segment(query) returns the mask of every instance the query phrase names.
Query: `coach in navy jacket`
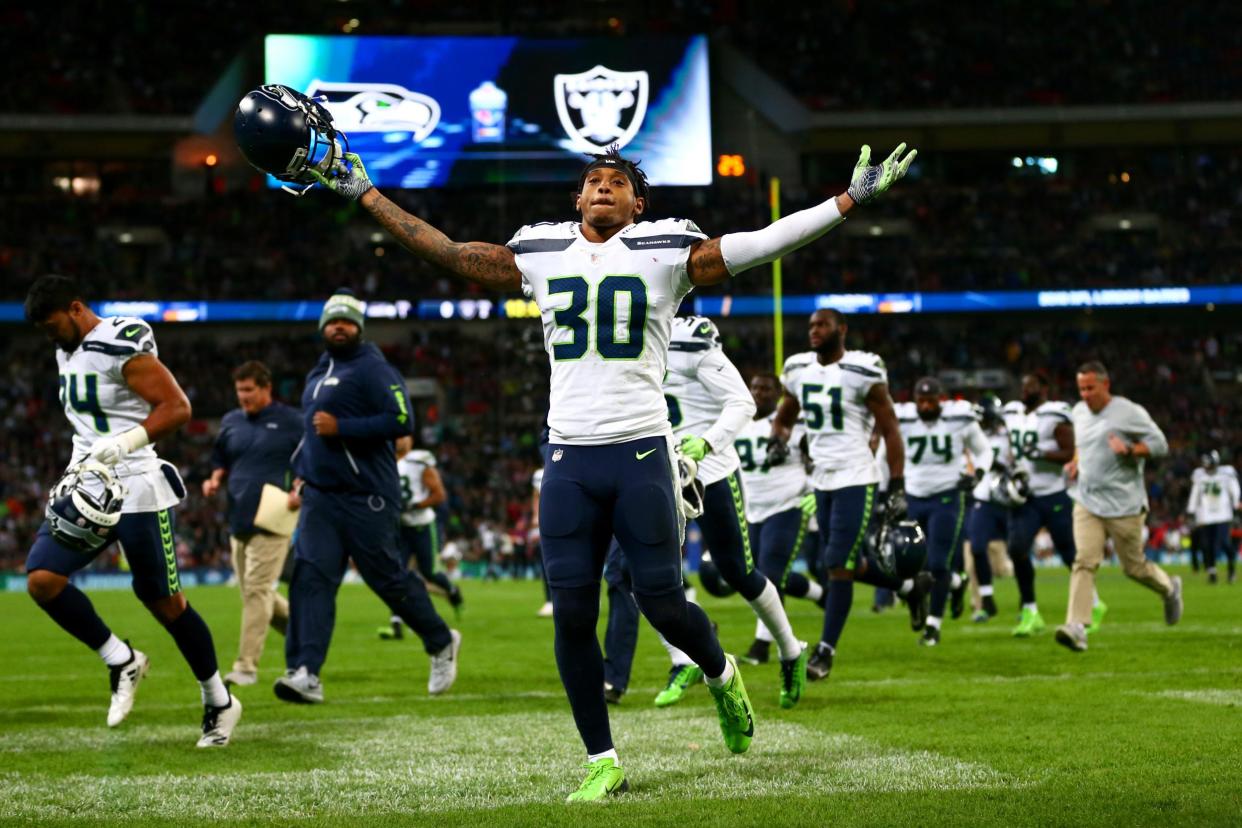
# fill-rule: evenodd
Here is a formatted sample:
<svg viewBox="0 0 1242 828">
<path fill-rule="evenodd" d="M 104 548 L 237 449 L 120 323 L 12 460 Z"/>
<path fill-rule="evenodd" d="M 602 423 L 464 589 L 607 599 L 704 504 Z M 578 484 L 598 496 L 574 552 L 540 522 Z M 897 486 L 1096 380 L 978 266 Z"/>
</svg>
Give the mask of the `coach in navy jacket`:
<svg viewBox="0 0 1242 828">
<path fill-rule="evenodd" d="M 326 352 L 308 376 L 302 401 L 305 434 L 295 460 L 295 470 L 304 484 L 290 593 L 290 622 L 286 643 L 287 674 L 275 683 L 276 696 L 291 702 L 318 702 L 324 700 L 320 675 L 334 627 L 336 594 L 351 558 L 366 584 L 422 639 L 426 652 L 433 657 L 429 693 L 445 692 L 455 679 L 460 634 L 450 630 L 434 609 L 421 579 L 406 570 L 398 553 L 400 495 L 393 440 L 412 431 L 411 413 L 404 382 L 375 345 L 363 342 L 364 304 L 347 292 L 329 298 L 320 321 Z"/>
</svg>

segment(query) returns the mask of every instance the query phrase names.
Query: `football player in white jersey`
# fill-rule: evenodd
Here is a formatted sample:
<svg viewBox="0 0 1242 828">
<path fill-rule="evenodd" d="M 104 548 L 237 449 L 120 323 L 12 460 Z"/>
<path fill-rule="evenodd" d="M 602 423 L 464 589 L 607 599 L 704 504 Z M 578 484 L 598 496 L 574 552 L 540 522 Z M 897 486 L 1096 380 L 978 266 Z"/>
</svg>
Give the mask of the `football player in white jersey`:
<svg viewBox="0 0 1242 828">
<path fill-rule="evenodd" d="M 1192 486 L 1186 511 L 1193 520 L 1195 542 L 1203 553 L 1209 584 L 1217 583 L 1216 558 L 1223 553 L 1227 561 L 1229 583 L 1235 583 L 1237 553 L 1231 541 L 1231 531 L 1234 512 L 1242 500 L 1237 473 L 1232 466 L 1220 464 L 1220 455 L 1216 450 L 1202 455 L 1200 468 L 1196 468 L 1192 475 Z"/>
<path fill-rule="evenodd" d="M 724 353 L 716 325 L 706 318 L 693 316 L 674 319 L 663 388 L 671 424 L 682 455 L 697 462 L 697 480 L 704 485 L 703 514 L 696 519 L 706 547 L 723 580 L 748 602 L 761 622 L 773 633 L 780 654 L 781 668 L 780 706 L 789 710 L 798 703 L 805 685 L 807 652 L 794 635 L 775 584 L 756 567 L 750 540 L 735 437 L 753 417 L 757 407 L 740 373 Z M 678 702 L 687 687 L 701 678 L 701 671 L 682 653 L 670 650 L 673 663 L 668 684 L 655 700 L 658 707 Z"/>
<path fill-rule="evenodd" d="M 805 429 L 800 423 L 794 426 L 788 445 L 789 455 L 785 463 L 775 466 L 767 465 L 767 450 L 777 405 L 783 392 L 778 375 L 760 372 L 752 377 L 749 388 L 756 407 L 755 414 L 734 440 L 740 463 L 751 549 L 757 555 L 759 570 L 776 585 L 781 594 L 813 601 L 822 605 L 824 592 L 820 584 L 793 570 L 793 565 L 805 544 L 811 542 L 811 521 L 814 515 L 814 498 L 810 494 L 808 471 L 810 464 Z M 773 636 L 760 619 L 756 627 L 756 636 L 746 656 L 748 663 L 766 663 Z"/>
<path fill-rule="evenodd" d="M 459 587 L 451 581 L 445 573 L 435 571 L 441 550 L 441 531 L 435 510 L 447 497 L 442 480 L 437 469 L 435 456 L 428 450 L 414 447 L 414 436 L 404 436 L 395 441 L 394 446 L 401 489 L 400 540 L 407 562 L 412 559 L 417 571 L 424 581 L 439 588 L 449 600 L 451 606 L 458 612 L 463 601 Z M 398 615 L 392 615 L 388 625 L 378 628 L 380 638 L 388 640 L 404 638 L 404 623 Z"/>
<path fill-rule="evenodd" d="M 662 388 L 673 316 L 692 287 L 718 284 L 745 270 L 771 261 L 820 237 L 857 204 L 875 198 L 905 174 L 914 154 L 903 157 L 904 143 L 882 163 L 871 165 L 869 148 L 863 148 L 848 191 L 819 205 L 790 215 L 761 230 L 708 239 L 693 222 L 680 219 L 637 221 L 651 203 L 645 173 L 613 149 L 590 160 L 578 178 L 575 205 L 581 219 L 523 226 L 505 246 L 478 242 L 458 243 L 395 204 L 374 188 L 359 157 L 351 152 L 328 176 L 313 174 L 322 184 L 359 203 L 406 248 L 431 263 L 491 290 L 528 292 L 540 308 L 551 369 L 549 456 L 544 475 L 540 520 L 544 560 L 553 594 L 556 660 L 586 752 L 591 770 L 570 801 L 598 800 L 628 787 L 614 748 L 603 691 L 603 660 L 596 634 L 602 569 L 613 533 L 624 549 L 636 599 L 652 626 L 702 668 L 716 704 L 725 743 L 736 754 L 748 749 L 754 730 L 752 710 L 734 658 L 724 654 L 703 610 L 687 602 L 682 587 L 676 457 Z M 289 147 L 291 161 L 305 147 Z"/>
<path fill-rule="evenodd" d="M 115 728 L 130 714 L 138 687 L 149 668 L 149 657 L 116 636 L 97 614 L 88 597 L 69 581 L 71 575 L 89 564 L 111 542 L 119 542 L 132 573 L 134 593 L 169 632 L 200 684 L 204 713 L 199 747 L 225 747 L 241 715 L 241 704 L 225 687 L 218 670 L 212 635 L 202 617 L 188 604 L 181 590 L 175 550 L 173 509 L 186 494 L 176 468 L 158 457 L 152 443 L 180 429 L 191 418 L 191 405 L 170 371 L 161 363 L 150 325 L 131 317 L 100 318 L 88 307 L 76 282 L 63 276 L 43 276 L 30 289 L 25 302 L 25 315 L 56 344 L 61 403 L 74 432 L 71 469 L 87 461 L 103 465 L 125 488 L 119 523 L 88 543 L 71 527 L 61 526 L 54 493 L 48 516 L 27 558 L 28 592 L 40 607 L 67 632 L 98 653 L 109 669 L 112 695 L 106 723 Z"/>
<path fill-rule="evenodd" d="M 883 360 L 873 353 L 845 349 L 847 326 L 844 315 L 833 309 L 820 309 L 810 316 L 808 341 L 817 358 L 811 364 L 787 366 L 782 382 L 786 392 L 778 409 L 767 454 L 769 466 L 787 462 L 788 444 L 800 413 L 804 416 L 813 467 L 811 480 L 817 503 L 817 517 L 823 545 L 822 567 L 829 574 L 823 632 L 808 665 L 808 677 L 814 680 L 826 678 L 831 670 L 836 647 L 852 604 L 854 580 L 895 590 L 910 606 L 912 629 L 921 630 L 926 619 L 926 594 L 930 579 L 926 574 L 902 582 L 884 575 L 865 554 L 865 542 L 877 508 L 876 492 L 880 477 L 870 443 L 875 430 L 885 442 L 890 478 L 883 508 L 885 520 L 897 521 L 906 515 L 903 442 L 887 385 L 887 373 Z"/>
<path fill-rule="evenodd" d="M 963 613 L 967 582 L 962 563 L 967 494 L 991 467 L 993 452 L 980 426 L 972 404 L 961 400 L 947 401 L 941 383 L 935 377 L 923 377 L 914 387 L 914 402 L 899 403 L 895 408 L 904 442 L 907 462 L 906 481 L 909 516 L 920 523 L 927 537 L 928 552 L 925 567 L 934 577 L 929 612 L 920 642 L 923 646 L 936 646 L 940 643 L 941 624 L 949 591 L 953 592 L 952 614 L 955 619 Z M 967 451 L 973 459 L 975 472 L 967 472 Z"/>
<path fill-rule="evenodd" d="M 1009 518 L 1008 552 L 1013 562 L 1022 605 L 1018 624 L 1012 630 L 1014 637 L 1029 637 L 1044 630 L 1046 626 L 1036 604 L 1035 575 L 1030 552 L 1040 527 L 1047 527 L 1058 554 L 1067 567 L 1072 567 L 1076 552 L 1072 526 L 1073 502 L 1068 494 L 1063 468 L 1074 456 L 1074 438 L 1070 406 L 1067 402 L 1049 400 L 1049 382 L 1042 373 L 1028 373 L 1021 379 L 1021 399 L 1005 404 L 1004 414 L 1016 463 L 1028 475 L 1030 495 L 1024 503 L 1012 509 Z M 1090 633 L 1097 631 L 1107 608 L 1096 596 Z"/>
<path fill-rule="evenodd" d="M 979 481 L 972 492 L 972 502 L 967 518 L 967 538 L 971 546 L 971 558 L 981 606 L 972 619 L 977 622 L 985 622 L 996 616 L 998 611 L 994 596 L 992 559 L 988 556 L 991 542 L 1006 540 L 1008 533 L 1008 516 L 1010 508 L 1021 503 L 1026 498 L 1027 486 L 1025 474 L 1015 474 L 1013 450 L 998 398 L 991 394 L 985 394 L 976 406 L 976 412 L 992 450 L 992 467 Z M 971 458 L 977 468 L 978 459 Z"/>
</svg>

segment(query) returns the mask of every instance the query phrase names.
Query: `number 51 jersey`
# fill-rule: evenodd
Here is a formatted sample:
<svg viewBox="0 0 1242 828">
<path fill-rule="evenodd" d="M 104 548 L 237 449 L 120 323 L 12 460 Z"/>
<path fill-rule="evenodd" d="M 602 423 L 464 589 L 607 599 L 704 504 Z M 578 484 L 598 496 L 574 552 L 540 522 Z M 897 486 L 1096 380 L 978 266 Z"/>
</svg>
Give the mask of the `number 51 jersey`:
<svg viewBox="0 0 1242 828">
<path fill-rule="evenodd" d="M 66 416 L 74 430 L 71 466 L 85 460 L 92 445 L 99 439 L 117 435 L 143 423 L 152 407 L 128 386 L 123 373 L 124 366 L 131 359 L 142 354 L 159 355 L 151 327 L 140 319 L 121 317 L 107 317 L 91 330 L 71 354 L 57 348 L 60 397 Z M 160 460 L 151 444 L 130 453 L 114 472 L 127 489 L 122 511 L 128 513 L 159 511 L 176 505 L 184 495 L 184 487 L 174 467 Z"/>
<path fill-rule="evenodd" d="M 815 489 L 829 491 L 851 486 L 879 483 L 879 473 L 869 444 L 874 426 L 874 418 L 866 403 L 866 397 L 874 386 L 888 383 L 884 360 L 871 352 L 847 350 L 839 361 L 824 366 L 816 360 L 795 367 L 787 360 L 782 379 L 785 388 L 800 404 L 807 434 L 813 469 L 811 481 Z"/>
<path fill-rule="evenodd" d="M 691 245 L 706 237 L 693 222 L 678 218 L 629 225 L 601 244 L 583 239 L 578 222 L 542 223 L 522 227 L 508 244 L 523 278 L 523 288 L 540 309 L 551 368 L 551 385 L 548 423 L 552 442 L 573 445 L 608 445 L 656 435 L 671 435 L 662 383 L 665 374 L 672 321 L 683 298 L 693 289 L 686 271 Z"/>
</svg>

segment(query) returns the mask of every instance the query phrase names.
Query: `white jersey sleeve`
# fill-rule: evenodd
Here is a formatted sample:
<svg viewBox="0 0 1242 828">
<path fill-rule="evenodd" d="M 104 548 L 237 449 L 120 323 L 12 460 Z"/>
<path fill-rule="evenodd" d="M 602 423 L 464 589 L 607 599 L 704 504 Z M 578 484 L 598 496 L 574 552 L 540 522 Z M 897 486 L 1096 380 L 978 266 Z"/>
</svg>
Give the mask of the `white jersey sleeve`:
<svg viewBox="0 0 1242 828">
<path fill-rule="evenodd" d="M 603 243 L 587 242 L 576 222 L 544 223 L 522 227 L 509 243 L 526 289 L 540 309 L 546 350 L 552 366 L 548 423 L 552 443 L 587 445 L 611 444 L 669 433 L 668 415 L 661 387 L 666 368 L 672 321 L 679 305 L 692 288 L 687 269 L 691 245 L 707 237 L 689 220 L 668 219 L 629 225 Z"/>
<path fill-rule="evenodd" d="M 809 481 L 806 471 L 806 458 L 802 450 L 802 440 L 806 432 L 800 424 L 794 426 L 789 441 L 789 457 L 779 466 L 767 467 L 765 463 L 768 445 L 775 417 L 775 412 L 766 417 L 752 418 L 739 433 L 734 442 L 740 463 L 739 468 L 743 484 L 747 520 L 751 523 L 759 523 L 776 514 L 798 507 L 801 499 L 809 490 Z"/>
<path fill-rule="evenodd" d="M 435 457 L 428 451 L 421 449 L 413 449 L 397 462 L 402 498 L 401 522 L 403 526 L 425 526 L 435 521 L 435 513 L 433 507 L 416 508 L 415 504 L 425 501 L 431 494 L 424 481 L 426 469 L 436 467 Z"/>
<path fill-rule="evenodd" d="M 869 444 L 875 421 L 866 401 L 872 387 L 887 383 L 886 369 L 881 358 L 869 352 L 847 351 L 839 361 L 824 366 L 816 360 L 793 372 L 786 370 L 786 390 L 798 400 L 806 424 L 813 466 L 812 483 L 818 490 L 833 490 L 850 486 L 874 484 L 880 479 Z"/>
<path fill-rule="evenodd" d="M 142 320 L 128 317 L 102 318 L 72 353 L 57 350 L 60 398 L 66 416 L 74 430 L 71 465 L 84 461 L 96 440 L 117 435 L 142 424 L 150 414 L 151 405 L 130 388 L 124 374 L 125 365 L 135 357 L 147 355 L 158 358 L 158 349 L 151 327 Z M 175 467 L 160 460 L 151 444 L 130 453 L 114 470 L 128 490 L 122 510 L 127 513 L 157 511 L 172 507 L 184 497 L 185 490 Z"/>
</svg>

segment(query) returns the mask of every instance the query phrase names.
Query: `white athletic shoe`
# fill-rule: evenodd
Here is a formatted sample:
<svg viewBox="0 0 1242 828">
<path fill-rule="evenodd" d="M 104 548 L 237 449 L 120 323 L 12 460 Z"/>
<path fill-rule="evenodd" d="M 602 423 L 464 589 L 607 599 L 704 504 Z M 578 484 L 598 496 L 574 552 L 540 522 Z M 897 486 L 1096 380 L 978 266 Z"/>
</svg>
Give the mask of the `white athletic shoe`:
<svg viewBox="0 0 1242 828">
<path fill-rule="evenodd" d="M 196 744 L 200 748 L 223 747 L 228 745 L 231 735 L 242 714 L 242 706 L 240 700 L 231 695 L 229 705 L 225 707 L 206 706 L 202 722 L 202 730 L 203 734 Z"/>
<path fill-rule="evenodd" d="M 1182 579 L 1178 576 L 1171 578 L 1172 584 L 1172 592 L 1164 600 L 1164 611 L 1166 624 L 1173 625 L 1177 624 L 1181 617 L 1183 612 Z"/>
<path fill-rule="evenodd" d="M 428 692 L 434 696 L 445 692 L 450 689 L 456 680 L 458 664 L 457 657 L 461 644 L 461 634 L 455 630 L 450 630 L 451 638 L 450 644 L 431 657 L 431 668 L 428 684 Z"/>
<path fill-rule="evenodd" d="M 537 617 L 546 618 L 552 617 L 554 613 L 553 609 L 553 605 L 551 601 L 546 601 L 540 608 L 537 613 Z"/>
<path fill-rule="evenodd" d="M 322 703 L 324 699 L 322 685 L 317 675 L 309 673 L 304 665 L 294 670 L 288 670 L 285 675 L 277 679 L 273 688 L 276 696 L 282 700 L 290 702 L 311 704 L 316 703 Z"/>
<path fill-rule="evenodd" d="M 132 657 L 125 665 L 110 668 L 111 701 L 107 717 L 107 725 L 114 728 L 126 719 L 132 709 L 138 685 L 149 670 L 149 659 L 145 654 L 131 647 Z"/>
<path fill-rule="evenodd" d="M 257 673 L 238 670 L 233 670 L 224 676 L 223 680 L 226 685 L 249 686 L 256 684 L 258 679 Z"/>
</svg>

